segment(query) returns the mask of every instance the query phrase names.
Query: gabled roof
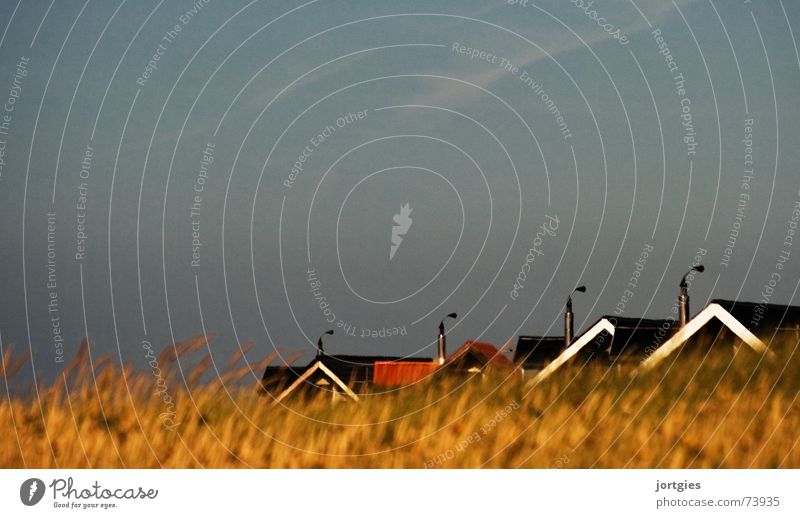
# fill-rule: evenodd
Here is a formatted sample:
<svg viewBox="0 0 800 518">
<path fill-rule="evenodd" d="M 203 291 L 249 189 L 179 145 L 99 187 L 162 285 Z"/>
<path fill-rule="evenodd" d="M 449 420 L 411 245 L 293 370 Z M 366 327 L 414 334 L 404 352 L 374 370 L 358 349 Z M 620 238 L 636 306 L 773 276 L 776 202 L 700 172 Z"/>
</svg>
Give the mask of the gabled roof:
<svg viewBox="0 0 800 518">
<path fill-rule="evenodd" d="M 766 344 L 757 337 L 753 333 L 722 306 L 716 302 L 712 302 L 680 329 L 668 340 L 651 354 L 640 366 L 644 369 L 649 369 L 656 365 L 680 347 L 690 338 L 706 326 L 711 320 L 715 318 L 731 331 L 745 343 L 757 352 L 762 353 L 767 351 Z"/>
<path fill-rule="evenodd" d="M 300 376 L 274 400 L 273 405 L 278 404 L 292 393 L 305 384 L 317 384 L 308 378 L 317 373 L 327 379 L 331 385 L 339 388 L 346 395 L 355 401 L 359 401 L 359 397 L 335 374 L 318 359 Z"/>
<path fill-rule="evenodd" d="M 469 369 L 471 365 L 480 366 L 480 368 L 489 367 L 505 369 L 510 369 L 514 367 L 512 363 L 503 353 L 503 349 L 499 350 L 492 344 L 475 340 L 467 340 L 464 344 L 451 355 L 446 360 L 442 367 L 449 366 L 458 370 Z"/>
<path fill-rule="evenodd" d="M 764 338 L 771 334 L 778 329 L 795 329 L 800 327 L 800 306 L 791 306 L 783 305 L 733 301 L 721 299 L 715 299 L 710 302 L 723 308 L 753 333 Z"/>
<path fill-rule="evenodd" d="M 579 337 L 554 360 L 543 369 L 539 371 L 530 383 L 536 385 L 548 377 L 565 363 L 573 357 L 582 349 L 595 339 L 600 333 L 605 332 L 613 336 L 615 332 L 615 328 L 609 320 L 604 317 L 599 320 L 591 327 Z"/>
</svg>

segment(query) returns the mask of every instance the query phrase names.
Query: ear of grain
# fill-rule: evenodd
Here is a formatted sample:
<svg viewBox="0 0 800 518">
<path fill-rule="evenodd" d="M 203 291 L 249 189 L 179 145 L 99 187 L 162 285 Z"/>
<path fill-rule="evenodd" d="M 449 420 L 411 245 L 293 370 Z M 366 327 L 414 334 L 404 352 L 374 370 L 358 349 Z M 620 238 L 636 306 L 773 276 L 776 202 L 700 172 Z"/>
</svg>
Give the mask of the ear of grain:
<svg viewBox="0 0 800 518">
<path fill-rule="evenodd" d="M 166 348 L 158 357 L 174 367 L 177 356 L 188 373 L 189 392 L 181 377 L 165 375 L 160 381 L 150 369 L 136 369 L 130 361 L 121 366 L 109 355 L 96 358 L 92 367 L 91 343 L 83 339 L 75 356 L 50 387 L 42 387 L 39 402 L 32 395 L 13 395 L 0 401 L 0 466 L 5 467 L 140 467 L 518 467 L 727 467 L 800 467 L 800 447 L 797 440 L 800 418 L 795 399 L 800 390 L 800 349 L 796 343 L 781 344 L 773 358 L 725 351 L 682 354 L 653 370 L 633 377 L 613 366 L 569 364 L 529 393 L 519 375 L 497 372 L 467 378 L 437 375 L 413 386 L 376 393 L 362 390 L 360 403 L 333 399 L 330 388 L 272 406 L 273 398 L 252 391 L 265 366 L 281 360 L 276 351 L 256 363 L 242 364 L 249 343 L 229 359 L 221 377 L 202 382 L 211 365 L 211 354 L 196 357 L 211 337 L 199 336 Z M 4 350 L 0 373 L 7 379 L 20 370 L 29 357 Z"/>
</svg>

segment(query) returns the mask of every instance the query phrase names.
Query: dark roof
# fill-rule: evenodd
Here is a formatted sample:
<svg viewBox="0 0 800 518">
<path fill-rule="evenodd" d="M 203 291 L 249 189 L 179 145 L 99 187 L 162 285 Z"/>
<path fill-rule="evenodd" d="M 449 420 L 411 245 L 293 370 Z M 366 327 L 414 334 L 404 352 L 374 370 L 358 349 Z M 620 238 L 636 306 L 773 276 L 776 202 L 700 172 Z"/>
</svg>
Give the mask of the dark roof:
<svg viewBox="0 0 800 518">
<path fill-rule="evenodd" d="M 523 336 L 518 337 L 513 359 L 514 363 L 526 369 L 536 369 L 540 368 L 557 357 L 564 348 L 564 336 Z"/>
<path fill-rule="evenodd" d="M 671 323 L 674 324 L 675 320 L 673 319 L 653 319 L 629 317 L 621 317 L 609 315 L 601 317 L 606 319 L 614 325 L 615 330 L 624 329 L 635 329 L 639 330 L 656 329 Z"/>
<path fill-rule="evenodd" d="M 614 327 L 614 335 L 612 336 L 604 330 L 597 335 L 580 353 L 585 360 L 589 357 L 611 361 L 634 359 L 639 360 L 647 356 L 669 339 L 677 328 L 678 324 L 674 319 L 654 319 L 623 317 L 612 315 L 607 315 L 600 318 L 597 323 L 606 318 Z"/>
<path fill-rule="evenodd" d="M 282 364 L 278 365 L 270 365 L 266 367 L 261 380 L 266 380 L 270 378 L 277 377 L 293 376 L 295 378 L 299 377 L 306 370 L 309 365 L 291 365 Z"/>
<path fill-rule="evenodd" d="M 267 366 L 261 380 L 261 386 L 263 390 L 273 395 L 277 395 L 286 388 L 300 376 L 306 369 L 307 367 L 279 365 L 277 366 Z"/>
<path fill-rule="evenodd" d="M 771 334 L 777 329 L 794 329 L 800 327 L 800 306 L 793 306 L 733 301 L 721 299 L 715 299 L 710 302 L 717 304 L 727 311 L 749 330 L 758 336 Z"/>
</svg>

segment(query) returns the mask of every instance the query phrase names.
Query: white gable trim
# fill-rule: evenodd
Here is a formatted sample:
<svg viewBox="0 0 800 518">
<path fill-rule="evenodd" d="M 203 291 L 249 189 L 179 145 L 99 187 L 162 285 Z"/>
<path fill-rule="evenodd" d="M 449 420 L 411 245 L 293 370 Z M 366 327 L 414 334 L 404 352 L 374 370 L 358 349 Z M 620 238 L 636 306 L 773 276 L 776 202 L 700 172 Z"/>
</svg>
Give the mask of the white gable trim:
<svg viewBox="0 0 800 518">
<path fill-rule="evenodd" d="M 614 327 L 608 319 L 603 318 L 578 338 L 554 360 L 538 373 L 529 383 L 533 387 L 548 377 L 576 354 L 600 333 L 604 330 L 613 336 L 615 331 Z"/>
<path fill-rule="evenodd" d="M 328 368 L 318 360 L 313 366 L 308 369 L 276 398 L 272 405 L 277 405 L 295 390 L 315 372 L 319 369 L 326 374 L 335 384 L 341 388 L 343 392 L 353 399 L 354 401 L 358 401 L 359 397 L 340 379 Z"/>
<path fill-rule="evenodd" d="M 348 396 L 350 396 L 353 400 L 358 401 L 359 399 L 358 395 L 353 392 L 348 386 L 321 362 L 317 362 L 321 371 L 325 372 Z"/>
<path fill-rule="evenodd" d="M 720 305 L 713 303 L 707 306 L 646 359 L 641 363 L 641 368 L 646 369 L 652 368 L 673 352 L 683 345 L 687 340 L 703 328 L 714 316 L 755 351 L 761 353 L 767 352 L 767 345 L 757 337 Z"/>
</svg>

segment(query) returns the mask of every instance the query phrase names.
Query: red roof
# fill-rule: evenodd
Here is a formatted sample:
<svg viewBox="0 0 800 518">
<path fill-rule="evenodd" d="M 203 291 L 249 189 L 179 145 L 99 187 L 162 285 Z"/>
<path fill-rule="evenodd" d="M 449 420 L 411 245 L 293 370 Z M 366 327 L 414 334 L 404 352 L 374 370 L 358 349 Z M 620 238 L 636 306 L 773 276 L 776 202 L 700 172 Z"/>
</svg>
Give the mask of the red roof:
<svg viewBox="0 0 800 518">
<path fill-rule="evenodd" d="M 484 367 L 490 367 L 504 369 L 511 369 L 515 366 L 505 355 L 492 344 L 475 340 L 468 340 L 447 358 L 445 364 L 441 365 L 436 361 L 374 361 L 373 384 L 381 386 L 400 386 L 413 384 L 432 374 L 439 368 L 447 365 L 456 364 L 460 365 L 476 363 Z"/>
<path fill-rule="evenodd" d="M 434 361 L 377 361 L 374 363 L 373 380 L 374 385 L 389 386 L 409 385 L 418 382 L 434 372 L 440 365 Z"/>
</svg>

